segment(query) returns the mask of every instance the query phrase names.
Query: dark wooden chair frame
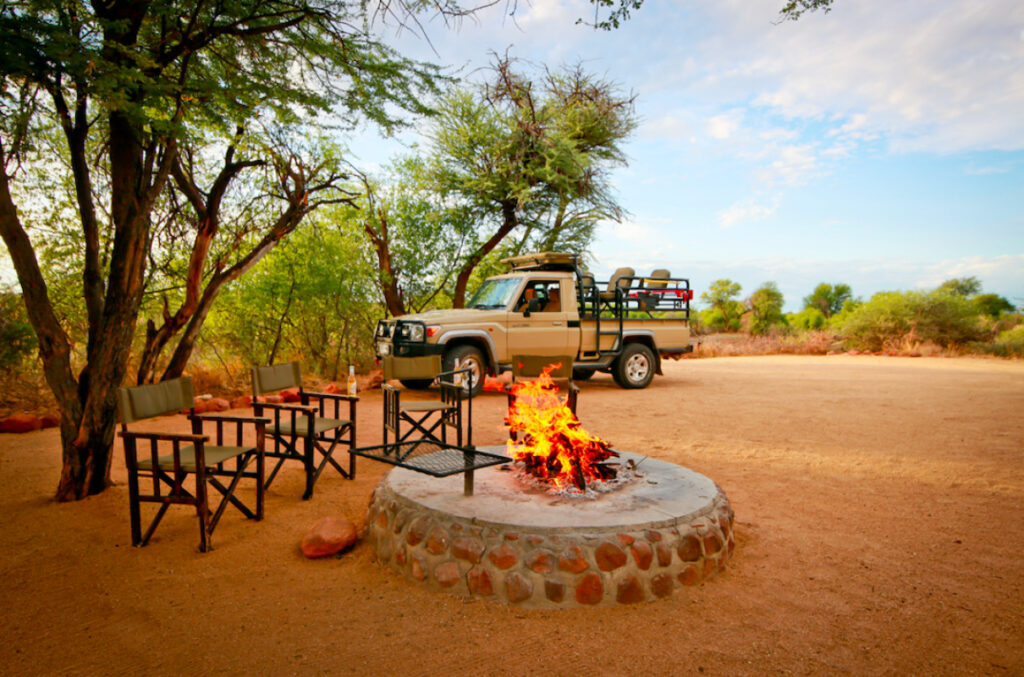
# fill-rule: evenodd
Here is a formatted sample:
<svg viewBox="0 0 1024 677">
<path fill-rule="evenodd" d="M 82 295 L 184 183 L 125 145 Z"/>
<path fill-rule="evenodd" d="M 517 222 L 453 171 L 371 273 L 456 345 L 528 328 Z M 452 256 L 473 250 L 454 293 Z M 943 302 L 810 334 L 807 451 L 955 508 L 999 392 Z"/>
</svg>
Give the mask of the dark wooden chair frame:
<svg viewBox="0 0 1024 677">
<path fill-rule="evenodd" d="M 257 367 L 252 370 L 254 413 L 261 417 L 265 409 L 273 415 L 267 430 L 274 443 L 272 449 L 265 452 L 266 456 L 276 460 L 274 467 L 267 478 L 265 488 L 269 488 L 285 461 L 294 460 L 302 463 L 305 475 L 305 487 L 302 499 L 312 499 L 315 485 L 326 467 L 331 466 L 346 479 L 355 479 L 356 461 L 352 451 L 356 446 L 356 407 L 359 397 L 345 394 L 307 391 L 303 387 L 298 364 L 293 362 L 270 367 L 286 369 L 294 375 L 288 380 L 269 387 L 261 387 L 260 370 L 269 367 Z M 297 388 L 300 401 L 296 403 L 271 403 L 257 401 L 261 395 L 290 388 Z M 349 454 L 348 469 L 344 468 L 333 456 L 338 446 L 347 447 Z M 348 403 L 348 419 L 342 418 L 342 405 Z M 321 456 L 318 464 L 316 454 Z"/>
<path fill-rule="evenodd" d="M 473 474 L 475 469 L 508 462 L 508 457 L 477 450 L 472 443 L 472 391 L 464 386 L 472 376 L 472 369 L 466 368 L 437 374 L 435 379 L 441 390 L 441 398 L 427 408 L 403 411 L 400 390 L 389 384 L 382 384 L 384 413 L 381 445 L 356 449 L 352 453 L 371 459 L 437 477 L 444 477 L 460 473 L 464 474 L 464 495 L 473 494 Z M 454 429 L 455 444 L 449 441 L 448 428 Z M 438 418 L 427 428 L 426 419 L 436 414 Z M 409 423 L 409 428 L 402 433 L 402 421 Z M 434 433 L 440 427 L 440 437 Z M 414 414 L 422 414 L 417 419 Z"/>
<path fill-rule="evenodd" d="M 129 500 L 132 545 L 141 547 L 146 546 L 171 505 L 190 505 L 196 508 L 200 531 L 200 552 L 212 550 L 212 535 L 229 503 L 249 519 L 262 520 L 264 515 L 265 427 L 269 421 L 265 418 L 214 414 L 196 414 L 193 406 L 191 379 L 184 377 L 159 384 L 120 389 L 121 430 L 128 474 Z M 127 423 L 181 411 L 187 405 L 192 433 L 128 431 Z M 147 388 L 161 388 L 170 395 L 165 411 L 137 413 L 132 403 L 131 392 Z M 254 479 L 256 490 L 254 509 L 246 505 L 234 494 L 243 479 Z M 143 534 L 142 503 L 159 503 L 159 508 Z M 210 485 L 221 494 L 221 501 L 211 515 L 208 489 Z M 243 435 L 247 423 L 255 427 L 256 445 L 245 445 Z M 212 445 L 203 430 L 205 422 L 216 423 L 216 431 Z M 225 426 L 233 426 L 235 430 L 234 445 L 225 445 Z M 184 486 L 189 474 L 196 476 L 194 493 Z M 143 493 L 141 480 L 152 480 L 151 493 Z M 149 453 L 140 460 L 140 448 Z M 170 445 L 170 454 L 160 454 Z M 219 478 L 230 479 L 226 485 Z M 220 459 L 214 463 L 207 460 Z"/>
</svg>

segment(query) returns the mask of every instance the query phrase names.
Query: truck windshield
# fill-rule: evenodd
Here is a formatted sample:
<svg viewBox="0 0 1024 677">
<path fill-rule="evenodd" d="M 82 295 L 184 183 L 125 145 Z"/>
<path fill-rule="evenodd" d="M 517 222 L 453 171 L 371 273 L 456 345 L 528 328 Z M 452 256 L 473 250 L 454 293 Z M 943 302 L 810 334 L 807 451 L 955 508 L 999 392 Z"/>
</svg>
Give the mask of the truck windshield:
<svg viewBox="0 0 1024 677">
<path fill-rule="evenodd" d="M 470 300 L 468 307 L 478 309 L 497 309 L 507 307 L 520 282 L 519 278 L 501 278 L 485 280 Z"/>
</svg>

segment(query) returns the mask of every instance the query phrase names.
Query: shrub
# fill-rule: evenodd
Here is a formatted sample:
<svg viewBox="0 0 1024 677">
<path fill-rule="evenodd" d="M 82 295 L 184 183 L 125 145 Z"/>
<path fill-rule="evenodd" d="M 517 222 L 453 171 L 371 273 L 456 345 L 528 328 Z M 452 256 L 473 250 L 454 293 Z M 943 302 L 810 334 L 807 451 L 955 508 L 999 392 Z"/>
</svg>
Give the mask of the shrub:
<svg viewBox="0 0 1024 677">
<path fill-rule="evenodd" d="M 795 329 L 805 331 L 822 329 L 826 323 L 826 319 L 823 313 L 816 308 L 807 308 L 798 313 L 791 313 L 787 317 L 790 326 Z"/>
<path fill-rule="evenodd" d="M 1024 323 L 1011 329 L 1000 332 L 992 342 L 986 346 L 987 352 L 1004 357 L 1024 357 Z"/>
<path fill-rule="evenodd" d="M 912 291 L 908 292 L 881 292 L 845 316 L 840 328 L 848 343 L 853 347 L 872 351 L 906 349 L 922 342 L 930 342 L 946 348 L 960 345 L 981 338 L 983 333 L 974 306 L 965 297 L 941 291 L 925 292 Z"/>
<path fill-rule="evenodd" d="M 9 291 L 0 290 L 0 368 L 7 369 L 16 369 L 21 366 L 25 359 L 36 351 L 37 339 L 34 331 L 28 320 L 20 295 Z"/>
</svg>

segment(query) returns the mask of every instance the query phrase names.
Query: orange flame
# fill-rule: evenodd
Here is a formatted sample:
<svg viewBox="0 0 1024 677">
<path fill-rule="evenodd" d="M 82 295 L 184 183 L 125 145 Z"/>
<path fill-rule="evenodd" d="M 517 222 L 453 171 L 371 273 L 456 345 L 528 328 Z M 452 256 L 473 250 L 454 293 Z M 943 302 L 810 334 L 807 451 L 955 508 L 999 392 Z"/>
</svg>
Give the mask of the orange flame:
<svg viewBox="0 0 1024 677">
<path fill-rule="evenodd" d="M 599 467 L 598 463 L 617 454 L 609 448 L 607 443 L 585 431 L 568 405 L 568 397 L 561 394 L 549 373 L 562 365 L 554 364 L 547 366 L 536 380 L 516 383 L 508 390 L 497 378 L 485 383 L 484 389 L 511 392 L 509 411 L 506 419 L 511 437 L 508 442 L 509 453 L 533 475 L 552 482 L 560 489 L 573 485 L 584 491 L 587 481 L 606 479 L 614 474 L 607 468 Z"/>
</svg>

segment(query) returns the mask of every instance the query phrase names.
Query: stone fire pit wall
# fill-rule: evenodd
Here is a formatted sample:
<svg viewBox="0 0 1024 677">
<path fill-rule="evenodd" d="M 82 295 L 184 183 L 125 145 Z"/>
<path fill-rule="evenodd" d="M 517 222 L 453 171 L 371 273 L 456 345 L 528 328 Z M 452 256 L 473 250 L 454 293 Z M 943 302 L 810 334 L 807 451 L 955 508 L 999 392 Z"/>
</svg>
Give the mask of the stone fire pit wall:
<svg viewBox="0 0 1024 677">
<path fill-rule="evenodd" d="M 668 597 L 681 587 L 697 585 L 722 569 L 734 550 L 733 512 L 727 498 L 713 482 L 681 467 L 655 461 L 706 481 L 698 510 L 666 519 L 633 524 L 609 524 L 585 527 L 514 524 L 523 507 L 509 503 L 509 520 L 496 521 L 448 512 L 406 495 L 401 482 L 391 481 L 394 473 L 416 474 L 399 469 L 387 474 L 370 498 L 364 539 L 373 546 L 377 560 L 414 582 L 434 590 L 487 599 L 501 603 L 542 608 L 626 604 Z M 473 501 L 489 485 L 482 475 L 508 484 L 511 474 L 495 468 L 477 472 L 477 495 L 458 500 Z M 438 482 L 421 475 L 413 481 Z M 460 477 L 452 488 L 461 488 Z"/>
</svg>

